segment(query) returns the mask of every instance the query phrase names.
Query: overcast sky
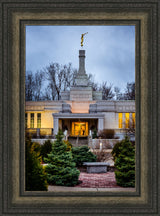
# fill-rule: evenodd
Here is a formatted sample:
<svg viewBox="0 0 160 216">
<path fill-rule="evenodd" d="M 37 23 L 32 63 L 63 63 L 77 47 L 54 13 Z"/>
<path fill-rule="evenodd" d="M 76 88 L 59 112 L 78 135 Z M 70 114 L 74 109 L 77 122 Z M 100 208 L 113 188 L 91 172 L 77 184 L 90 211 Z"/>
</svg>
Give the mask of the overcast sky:
<svg viewBox="0 0 160 216">
<path fill-rule="evenodd" d="M 26 26 L 26 70 L 30 70 L 34 72 L 42 69 L 50 64 L 56 62 L 63 65 L 65 64 L 72 63 L 73 68 L 79 68 L 79 62 L 78 55 L 81 48 L 80 44 L 81 34 L 87 32 L 89 33 L 84 36 L 84 45 L 83 47 L 86 51 L 86 58 L 85 60 L 86 72 L 95 75 L 95 81 L 101 83 L 102 81 L 106 81 L 114 86 L 118 86 L 123 90 L 127 82 L 135 81 L 135 26 Z"/>
</svg>

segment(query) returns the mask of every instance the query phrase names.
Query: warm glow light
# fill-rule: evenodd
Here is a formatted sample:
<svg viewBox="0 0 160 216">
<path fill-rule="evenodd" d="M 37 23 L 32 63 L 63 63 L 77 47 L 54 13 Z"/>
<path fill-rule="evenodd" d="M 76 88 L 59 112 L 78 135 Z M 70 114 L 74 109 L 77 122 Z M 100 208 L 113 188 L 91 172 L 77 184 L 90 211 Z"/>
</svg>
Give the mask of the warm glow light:
<svg viewBox="0 0 160 216">
<path fill-rule="evenodd" d="M 88 122 L 72 122 L 72 136 L 88 136 Z"/>
<path fill-rule="evenodd" d="M 102 143 L 100 143 L 100 152 L 102 149 Z"/>
<path fill-rule="evenodd" d="M 125 113 L 125 128 L 129 128 L 129 113 Z"/>
<path fill-rule="evenodd" d="M 132 120 L 133 128 L 135 128 L 135 113 L 132 113 Z"/>
<path fill-rule="evenodd" d="M 122 122 L 123 118 L 122 120 L 123 116 L 122 113 L 119 113 L 119 128 L 122 128 Z"/>
</svg>

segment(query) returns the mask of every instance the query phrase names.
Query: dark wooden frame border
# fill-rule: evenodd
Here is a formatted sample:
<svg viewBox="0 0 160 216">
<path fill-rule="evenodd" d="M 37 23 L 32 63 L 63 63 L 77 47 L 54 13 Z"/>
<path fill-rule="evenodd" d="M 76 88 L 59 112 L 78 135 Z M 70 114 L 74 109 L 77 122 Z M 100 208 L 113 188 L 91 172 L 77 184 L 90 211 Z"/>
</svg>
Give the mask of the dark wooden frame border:
<svg viewBox="0 0 160 216">
<path fill-rule="evenodd" d="M 158 100 L 160 95 L 160 76 L 158 64 L 159 32 L 159 24 L 160 4 L 159 0 L 137 0 L 133 1 L 125 0 L 116 0 L 112 1 L 106 0 L 97 1 L 95 0 L 89 1 L 83 0 L 79 1 L 73 0 L 66 1 L 50 0 L 37 0 L 33 2 L 30 0 L 17 0 L 13 2 L 9 0 L 0 0 L 1 22 L 0 33 L 1 45 L 0 50 L 1 54 L 0 63 L 1 70 L 0 77 L 0 145 L 0 151 L 1 155 L 0 168 L 2 174 L 0 177 L 0 186 L 1 192 L 0 211 L 1 215 L 70 215 L 105 215 L 109 214 L 114 215 L 159 215 L 159 211 L 158 198 L 159 194 L 158 179 L 158 148 L 160 129 L 160 120 L 158 117 L 160 113 L 160 100 Z M 23 167 L 24 161 L 24 112 L 25 108 L 24 95 L 24 69 L 25 63 L 24 54 L 24 38 L 25 36 L 24 27 L 27 22 L 34 23 L 47 23 L 51 22 L 70 23 L 75 23 L 77 19 L 80 24 L 84 21 L 84 23 L 99 22 L 109 23 L 113 22 L 118 23 L 135 23 L 137 32 L 136 37 L 140 44 L 136 45 L 136 148 L 136 157 L 141 159 L 137 161 L 136 176 L 136 193 L 125 192 L 109 193 L 105 192 L 91 193 L 62 193 L 25 192 L 23 187 L 24 177 Z"/>
</svg>

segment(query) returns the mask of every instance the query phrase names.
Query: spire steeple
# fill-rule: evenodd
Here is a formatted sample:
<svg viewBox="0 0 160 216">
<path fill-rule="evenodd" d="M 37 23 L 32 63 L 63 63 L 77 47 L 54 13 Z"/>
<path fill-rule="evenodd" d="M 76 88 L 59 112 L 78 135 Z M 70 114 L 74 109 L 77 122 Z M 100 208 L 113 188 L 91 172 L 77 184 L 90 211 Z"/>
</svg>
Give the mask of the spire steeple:
<svg viewBox="0 0 160 216">
<path fill-rule="evenodd" d="M 79 50 L 79 68 L 78 73 L 75 80 L 75 85 L 78 86 L 88 86 L 88 77 L 85 70 L 85 50 Z"/>
<path fill-rule="evenodd" d="M 86 74 L 85 69 L 85 50 L 79 50 L 79 74 Z"/>
</svg>

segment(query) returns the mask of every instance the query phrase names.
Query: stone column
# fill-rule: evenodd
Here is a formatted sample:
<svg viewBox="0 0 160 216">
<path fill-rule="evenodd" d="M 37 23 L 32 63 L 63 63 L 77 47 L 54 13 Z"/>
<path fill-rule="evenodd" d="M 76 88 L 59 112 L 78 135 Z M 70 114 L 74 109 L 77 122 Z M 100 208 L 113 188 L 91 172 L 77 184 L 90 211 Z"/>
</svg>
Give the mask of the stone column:
<svg viewBox="0 0 160 216">
<path fill-rule="evenodd" d="M 53 126 L 54 130 L 54 134 L 55 136 L 58 132 L 59 126 L 59 118 L 55 117 L 53 117 L 54 119 L 54 125 Z"/>
<path fill-rule="evenodd" d="M 132 128 L 132 113 L 129 113 L 129 127 Z"/>
<path fill-rule="evenodd" d="M 40 135 L 40 128 L 37 128 L 37 136 L 39 139 Z"/>
<path fill-rule="evenodd" d="M 98 132 L 104 129 L 104 118 L 99 118 L 98 121 Z"/>
<path fill-rule="evenodd" d="M 116 129 L 119 129 L 119 113 L 115 113 L 116 115 L 116 121 L 115 119 L 116 123 Z M 122 122 L 123 124 L 123 119 Z"/>
<path fill-rule="evenodd" d="M 85 50 L 79 50 L 79 73 L 81 74 L 85 74 Z"/>
</svg>

